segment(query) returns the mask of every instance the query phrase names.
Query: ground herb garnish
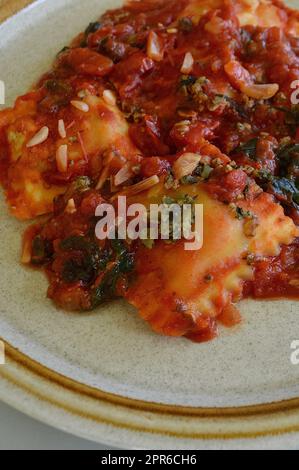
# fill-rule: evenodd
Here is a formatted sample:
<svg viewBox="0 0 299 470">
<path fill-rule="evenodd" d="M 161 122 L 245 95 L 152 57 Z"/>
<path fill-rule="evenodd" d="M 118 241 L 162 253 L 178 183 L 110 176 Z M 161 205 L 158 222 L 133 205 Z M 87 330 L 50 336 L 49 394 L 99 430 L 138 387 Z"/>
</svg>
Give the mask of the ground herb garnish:
<svg viewBox="0 0 299 470">
<path fill-rule="evenodd" d="M 253 216 L 253 215 L 250 211 L 246 211 L 243 209 L 239 207 L 237 207 L 236 211 L 238 220 L 241 220 L 245 218 L 252 218 Z"/>
<path fill-rule="evenodd" d="M 197 82 L 197 77 L 196 77 L 189 75 L 190 76 L 183 75 L 180 80 L 179 84 L 179 88 L 187 87 L 191 85 L 195 84 L 196 80 Z"/>
<path fill-rule="evenodd" d="M 230 105 L 230 107 L 238 113 L 240 117 L 246 119 L 248 118 L 248 114 L 245 110 L 243 106 L 236 101 L 230 97 L 226 95 L 220 94 L 216 94 L 216 97 L 222 98 L 224 100 Z"/>
<path fill-rule="evenodd" d="M 182 177 L 180 181 L 182 185 L 184 185 L 197 184 L 200 180 L 201 179 L 197 176 L 189 175 Z"/>
<path fill-rule="evenodd" d="M 234 204 L 232 204 L 231 207 L 234 212 L 235 216 L 238 220 L 251 219 L 254 217 L 254 214 L 250 211 L 245 210 L 242 208 Z"/>
<path fill-rule="evenodd" d="M 185 194 L 182 195 L 179 195 L 175 198 L 168 196 L 164 196 L 162 199 L 162 203 L 165 207 L 169 208 L 170 212 L 166 214 L 167 220 L 163 220 L 163 213 L 159 213 L 159 220 L 157 220 L 158 226 L 158 232 L 159 238 L 163 239 L 164 243 L 172 243 L 178 240 L 176 234 L 182 234 L 182 228 L 185 234 L 184 228 L 194 225 L 195 219 L 195 203 L 197 196 L 192 197 L 192 196 Z M 177 226 L 177 220 L 173 217 L 173 213 L 171 213 L 171 206 L 177 205 L 183 208 L 183 206 L 190 206 L 191 208 L 190 214 L 184 213 L 181 210 L 181 215 L 179 224 Z M 148 249 L 152 249 L 156 241 L 150 238 L 149 233 L 150 220 L 148 218 L 148 227 L 145 231 L 146 239 L 141 240 L 143 245 Z M 167 222 L 167 227 L 168 228 L 164 227 L 164 222 Z M 163 226 L 166 230 L 165 234 L 163 231 Z M 190 216 L 188 219 L 188 215 Z"/>
</svg>

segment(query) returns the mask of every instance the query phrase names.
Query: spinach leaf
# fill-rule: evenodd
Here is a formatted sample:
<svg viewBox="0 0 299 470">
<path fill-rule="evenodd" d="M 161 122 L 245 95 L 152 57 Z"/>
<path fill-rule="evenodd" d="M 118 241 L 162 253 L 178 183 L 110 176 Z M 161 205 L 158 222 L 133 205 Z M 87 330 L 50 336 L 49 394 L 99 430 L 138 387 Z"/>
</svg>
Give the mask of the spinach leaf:
<svg viewBox="0 0 299 470">
<path fill-rule="evenodd" d="M 291 108 L 281 107 L 277 106 L 273 106 L 273 108 L 277 110 L 285 113 L 285 124 L 291 128 L 292 132 L 295 132 L 299 124 L 299 105 L 292 105 Z"/>
<path fill-rule="evenodd" d="M 115 260 L 112 267 L 105 273 L 99 286 L 94 289 L 91 294 L 91 309 L 95 308 L 103 303 L 116 297 L 117 293 L 117 285 L 119 280 L 133 271 L 134 267 L 134 254 L 130 252 L 123 241 L 119 240 L 115 240 L 110 243 L 115 256 Z"/>
<path fill-rule="evenodd" d="M 299 144 L 288 144 L 279 148 L 276 155 L 279 162 L 279 175 L 295 181 L 297 182 L 299 178 Z"/>
<path fill-rule="evenodd" d="M 179 88 L 183 88 L 186 87 L 186 88 L 191 85 L 195 84 L 195 83 L 197 80 L 197 78 L 193 76 L 185 76 L 184 74 L 180 80 L 179 84 Z"/>
<path fill-rule="evenodd" d="M 277 158 L 280 160 L 289 160 L 292 156 L 292 154 L 297 153 L 299 153 L 299 144 L 288 144 L 279 148 L 277 154 Z"/>
<path fill-rule="evenodd" d="M 88 26 L 85 31 L 85 37 L 86 37 L 90 34 L 97 32 L 101 27 L 101 23 L 97 22 L 91 22 Z"/>
<path fill-rule="evenodd" d="M 284 177 L 280 178 L 278 177 L 274 177 L 271 182 L 270 187 L 275 195 L 281 202 L 299 209 L 299 190 L 295 182 L 289 179 Z"/>
<path fill-rule="evenodd" d="M 43 238 L 39 235 L 38 235 L 33 239 L 32 246 L 32 254 L 31 263 L 34 265 L 39 265 L 46 264 L 50 259 L 53 253 L 53 248 L 52 243 L 48 240 Z"/>
<path fill-rule="evenodd" d="M 110 255 L 107 250 L 100 250 L 99 246 L 93 241 L 81 236 L 71 236 L 61 242 L 60 247 L 61 250 L 67 252 L 73 252 L 77 255 L 66 260 L 63 267 L 62 273 L 62 277 L 65 282 L 72 283 L 77 281 L 81 281 L 86 284 L 92 283 L 99 271 L 103 271 L 106 267 L 109 260 Z"/>
<path fill-rule="evenodd" d="M 242 152 L 246 154 L 250 159 L 255 160 L 257 159 L 256 154 L 256 149 L 259 138 L 253 138 L 251 139 L 245 143 L 241 144 L 236 148 L 235 152 Z"/>
<path fill-rule="evenodd" d="M 88 46 L 87 41 L 89 34 L 95 33 L 97 31 L 101 28 L 101 24 L 98 22 L 91 22 L 86 29 L 84 34 L 84 38 L 80 45 L 80 46 L 84 48 Z"/>
<path fill-rule="evenodd" d="M 58 213 L 59 213 L 63 210 L 64 210 L 66 205 L 69 200 L 70 199 L 74 197 L 77 193 L 82 193 L 90 189 L 92 184 L 92 182 L 87 176 L 77 177 L 74 181 L 73 180 L 70 184 L 67 190 L 64 195 L 61 195 L 56 198 L 55 199 L 55 210 L 57 205 L 57 210 L 54 211 Z"/>
<path fill-rule="evenodd" d="M 90 260 L 83 256 L 78 259 L 71 258 L 65 261 L 62 272 L 62 279 L 67 283 L 71 283 L 81 281 L 85 284 L 90 283 L 94 277 L 95 273 L 94 268 Z"/>
</svg>

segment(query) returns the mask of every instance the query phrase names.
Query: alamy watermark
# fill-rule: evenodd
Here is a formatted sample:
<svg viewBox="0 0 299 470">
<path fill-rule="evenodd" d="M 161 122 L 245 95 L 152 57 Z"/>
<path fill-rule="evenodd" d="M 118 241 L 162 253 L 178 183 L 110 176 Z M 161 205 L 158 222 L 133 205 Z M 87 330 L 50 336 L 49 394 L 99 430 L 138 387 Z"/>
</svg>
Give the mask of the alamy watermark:
<svg viewBox="0 0 299 470">
<path fill-rule="evenodd" d="M 295 340 L 291 343 L 290 347 L 293 352 L 291 353 L 290 360 L 292 365 L 299 365 L 299 340 Z"/>
<path fill-rule="evenodd" d="M 96 237 L 100 240 L 112 239 L 154 241 L 158 240 L 173 241 L 184 239 L 186 242 L 184 246 L 185 250 L 192 251 L 201 249 L 203 245 L 203 204 L 195 204 L 191 197 L 185 197 L 186 203 L 182 200 L 178 202 L 166 197 L 161 204 L 150 204 L 149 208 L 141 204 L 133 204 L 127 205 L 127 200 L 126 196 L 119 196 L 117 202 L 117 207 L 111 204 L 100 204 L 96 210 L 95 215 L 100 219 L 96 226 Z"/>
<path fill-rule="evenodd" d="M 298 105 L 299 103 L 299 80 L 294 80 L 291 84 L 291 89 L 293 89 L 294 90 L 291 95 L 291 104 L 296 105 Z"/>
</svg>

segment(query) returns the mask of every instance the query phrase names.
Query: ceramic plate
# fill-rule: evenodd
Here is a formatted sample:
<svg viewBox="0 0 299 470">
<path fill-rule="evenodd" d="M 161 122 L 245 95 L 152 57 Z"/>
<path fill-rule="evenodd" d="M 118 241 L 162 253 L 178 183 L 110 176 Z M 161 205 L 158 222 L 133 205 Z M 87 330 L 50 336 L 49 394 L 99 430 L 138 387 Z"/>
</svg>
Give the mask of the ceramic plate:
<svg viewBox="0 0 299 470">
<path fill-rule="evenodd" d="M 242 302 L 241 307 L 244 317 L 243 324 L 232 330 L 223 330 L 219 340 L 200 345 L 181 339 L 164 338 L 153 334 L 132 308 L 117 302 L 90 314 L 76 315 L 57 310 L 45 297 L 47 282 L 41 273 L 25 270 L 18 265 L 21 236 L 24 226 L 9 216 L 2 198 L 0 212 L 0 335 L 6 345 L 6 365 L 0 366 L 0 398 L 23 412 L 58 428 L 92 440 L 126 448 L 178 449 L 243 448 L 295 448 L 299 442 L 299 367 L 291 364 L 291 343 L 299 338 L 298 303 L 290 301 L 266 302 Z M 108 8 L 120 5 L 122 1 L 102 0 L 50 0 L 36 1 L 20 11 L 29 1 L 0 1 L 0 15 L 3 20 L 19 9 L 18 13 L 0 25 L 0 79 L 6 83 L 7 104 L 11 104 L 16 96 L 25 91 L 50 65 L 56 53 L 78 32 Z"/>
</svg>

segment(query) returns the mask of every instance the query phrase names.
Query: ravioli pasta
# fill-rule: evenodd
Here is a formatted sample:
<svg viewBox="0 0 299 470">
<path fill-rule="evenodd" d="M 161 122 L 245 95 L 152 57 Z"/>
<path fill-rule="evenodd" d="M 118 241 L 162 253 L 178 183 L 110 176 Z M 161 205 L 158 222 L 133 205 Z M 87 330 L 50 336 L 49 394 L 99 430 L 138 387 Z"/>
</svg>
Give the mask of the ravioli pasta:
<svg viewBox="0 0 299 470">
<path fill-rule="evenodd" d="M 256 232 L 248 234 L 245 227 L 246 221 L 238 219 L 232 209 L 213 198 L 205 191 L 205 184 L 184 187 L 184 193 L 196 198 L 196 202 L 204 205 L 204 238 L 203 249 L 196 251 L 186 251 L 183 243 L 167 245 L 159 243 L 150 251 L 142 248 L 138 256 L 137 271 L 137 279 L 127 293 L 127 299 L 139 310 L 142 317 L 149 322 L 156 332 L 176 336 L 201 334 L 202 323 L 210 321 L 221 314 L 226 306 L 242 298 L 244 280 L 252 280 L 254 275 L 253 265 L 248 263 L 249 256 L 260 257 L 279 255 L 281 244 L 290 244 L 298 232 L 291 219 L 285 216 L 281 207 L 275 204 L 271 196 L 262 193 L 250 202 L 242 201 L 240 207 L 250 211 L 257 220 Z M 165 190 L 162 186 L 143 196 L 146 204 L 161 202 L 165 195 L 175 200 L 176 194 Z"/>
<path fill-rule="evenodd" d="M 0 112 L 0 177 L 11 213 L 22 221 L 46 215 L 29 228 L 23 237 L 22 264 L 43 268 L 49 279 L 48 297 L 61 309 L 86 312 L 120 296 L 132 304 L 156 333 L 176 337 L 183 336 L 200 343 L 216 337 L 219 323 L 232 326 L 242 321 L 236 304 L 244 298 L 298 298 L 299 290 L 299 146 L 299 108 L 292 100 L 299 73 L 299 13 L 288 8 L 279 0 L 146 0 L 126 2 L 123 7 L 109 11 L 93 22 L 58 54 L 51 70 L 45 74 L 30 91 L 16 100 L 14 107 Z M 185 240 L 167 240 L 119 238 L 103 240 L 97 238 L 98 209 L 109 206 L 117 215 L 115 226 L 122 220 L 117 207 L 120 195 L 129 204 L 142 204 L 148 212 L 152 204 L 188 203 L 194 210 L 194 204 L 203 204 L 203 247 L 192 251 L 185 249 Z"/>
<path fill-rule="evenodd" d="M 20 98 L 17 102 L 14 109 L 2 112 L 0 120 L 3 124 L 2 131 L 3 138 L 7 141 L 4 158 L 5 187 L 9 204 L 13 214 L 20 219 L 30 219 L 53 211 L 53 201 L 55 197 L 64 193 L 70 181 L 76 177 L 83 175 L 97 176 L 105 165 L 105 159 L 112 155 L 116 161 L 115 165 L 121 165 L 128 159 L 133 159 L 138 152 L 128 136 L 128 124 L 116 104 L 107 104 L 102 98 L 92 94 L 88 94 L 78 102 L 86 104 L 88 113 L 74 107 L 70 101 L 54 118 L 42 108 L 49 96 L 45 96 L 42 101 L 38 102 L 40 93 L 44 96 L 44 90 L 40 92 L 33 92 L 25 99 Z M 56 157 L 59 147 L 68 145 L 68 167 L 64 172 L 60 172 L 57 164 Z M 36 146 L 28 147 L 29 142 L 44 127 L 50 129 L 50 137 Z M 58 130 L 58 122 L 62 119 L 66 128 L 66 135 L 61 137 Z M 117 161 L 117 155 L 121 153 L 121 162 Z"/>
</svg>

